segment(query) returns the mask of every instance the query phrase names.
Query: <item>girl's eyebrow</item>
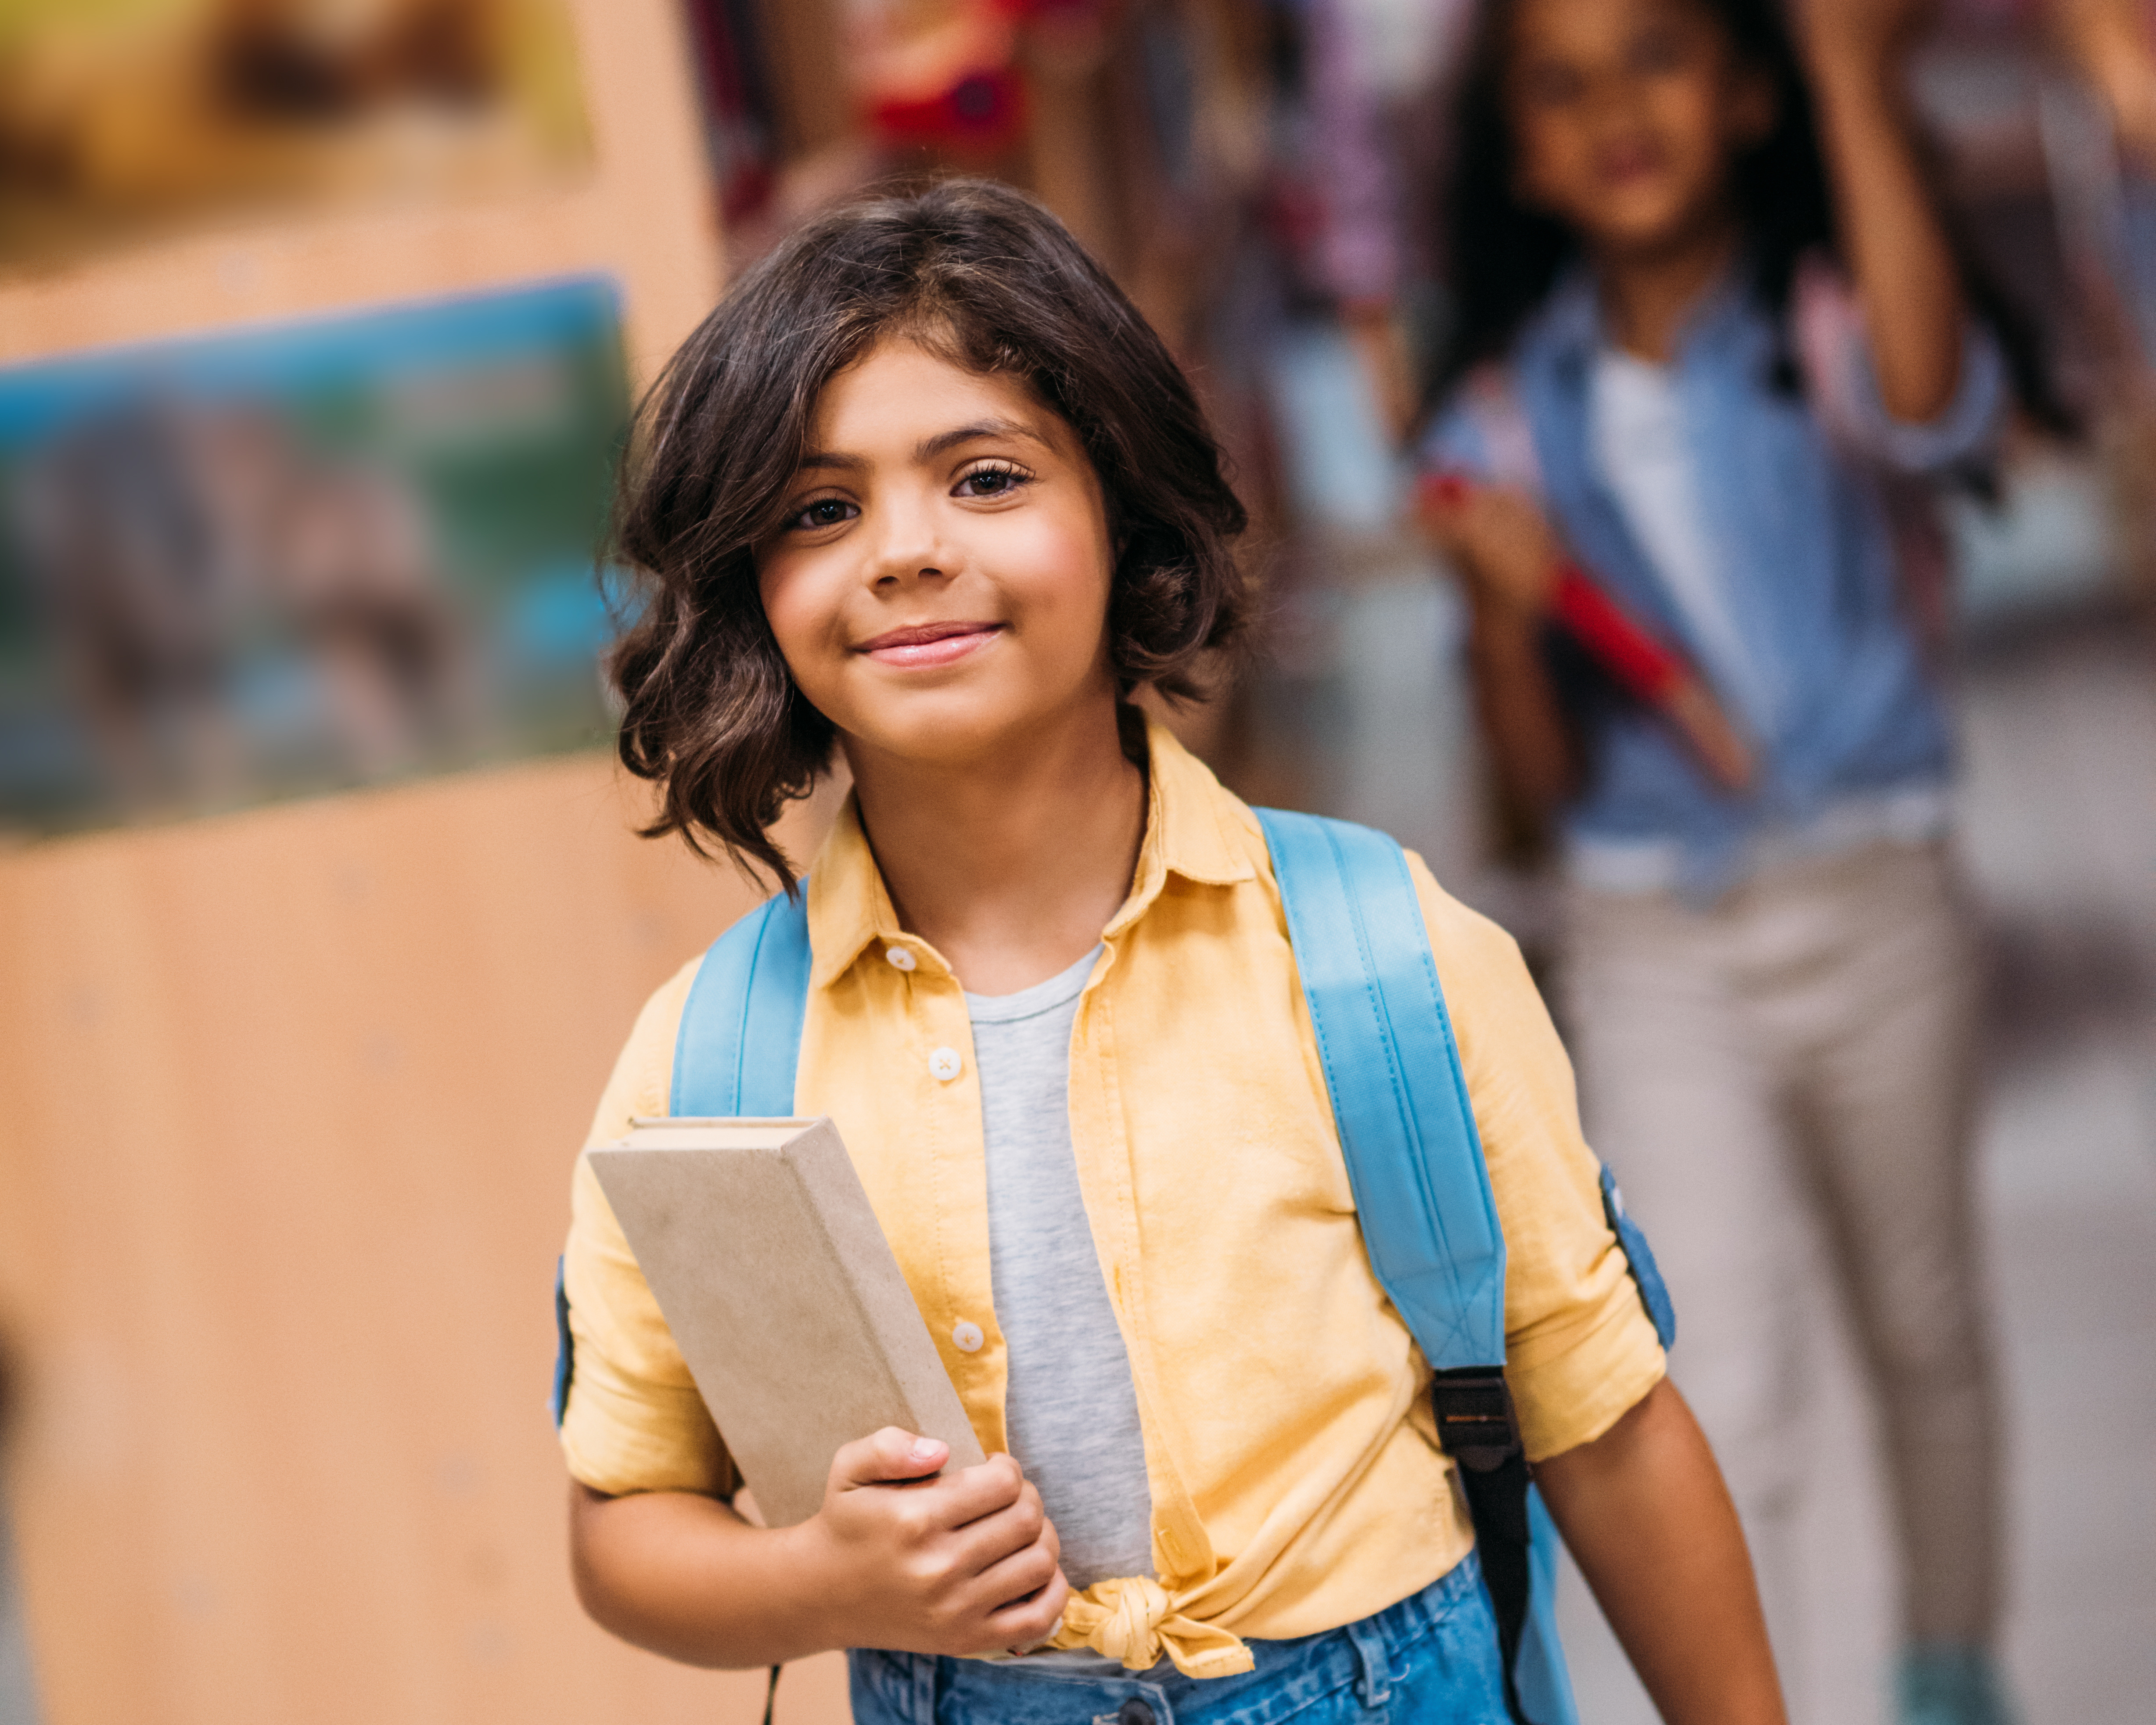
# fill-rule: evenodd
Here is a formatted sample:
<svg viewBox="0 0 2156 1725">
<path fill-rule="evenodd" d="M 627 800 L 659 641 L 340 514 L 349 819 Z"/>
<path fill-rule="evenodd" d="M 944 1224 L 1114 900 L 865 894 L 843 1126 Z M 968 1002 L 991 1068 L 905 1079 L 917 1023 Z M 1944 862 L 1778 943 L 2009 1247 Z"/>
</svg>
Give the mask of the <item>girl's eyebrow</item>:
<svg viewBox="0 0 2156 1725">
<path fill-rule="evenodd" d="M 925 439 L 917 444 L 914 451 L 916 462 L 926 462 L 964 443 L 987 438 L 1013 437 L 1028 439 L 1053 452 L 1055 447 L 1048 438 L 1019 421 L 1000 418 L 980 419 Z M 831 451 L 811 450 L 803 452 L 797 465 L 797 471 L 816 470 L 864 470 L 870 465 L 865 457 Z"/>
<path fill-rule="evenodd" d="M 915 454 L 917 462 L 926 462 L 964 443 L 984 438 L 1015 437 L 1028 439 L 1053 451 L 1055 446 L 1046 437 L 1019 421 L 1002 418 L 991 418 L 975 421 L 922 440 L 916 445 Z"/>
</svg>

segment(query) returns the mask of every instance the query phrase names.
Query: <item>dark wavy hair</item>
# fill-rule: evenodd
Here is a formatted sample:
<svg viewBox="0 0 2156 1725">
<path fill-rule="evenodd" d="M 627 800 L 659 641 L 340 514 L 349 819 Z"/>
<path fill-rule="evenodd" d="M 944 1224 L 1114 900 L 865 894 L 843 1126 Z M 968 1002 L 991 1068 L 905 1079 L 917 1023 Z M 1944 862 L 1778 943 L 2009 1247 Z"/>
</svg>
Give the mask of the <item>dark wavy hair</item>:
<svg viewBox="0 0 2156 1725">
<path fill-rule="evenodd" d="M 1424 407 L 1432 411 L 1476 366 L 1502 358 L 1574 254 L 1577 241 L 1562 222 L 1521 202 L 1517 193 L 1517 162 L 1506 98 L 1514 0 L 1482 0 L 1457 102 L 1452 178 L 1447 198 L 1449 271 L 1455 297 L 1454 325 L 1430 378 Z M 1838 256 L 1832 204 L 1810 89 L 1786 18 L 1786 0 L 1692 0 L 1717 22 L 1739 61 L 1769 80 L 1776 119 L 1768 135 L 1733 162 L 1733 195 L 1746 230 L 1751 290 L 1785 336 L 1770 382 L 1781 393 L 1799 393 L 1803 384 L 1788 331 L 1790 301 L 1799 264 L 1815 249 Z M 2033 419 L 2053 432 L 2071 434 L 2074 415 L 2060 402 L 2034 326 L 1984 266 L 1957 223 L 1947 226 L 1970 305 L 1998 336 L 2016 396 Z"/>
<path fill-rule="evenodd" d="M 753 548 L 778 527 L 820 391 L 883 336 L 903 333 L 973 371 L 1017 377 L 1072 428 L 1101 479 L 1116 556 L 1106 626 L 1120 693 L 1147 685 L 1174 701 L 1197 698 L 1194 661 L 1240 637 L 1250 598 L 1232 545 L 1248 523 L 1195 396 L 1174 359 L 1131 302 L 1054 216 L 1020 193 L 995 183 L 954 179 L 918 190 L 873 195 L 814 220 L 742 278 L 675 357 L 640 408 L 616 498 L 613 556 L 634 573 L 641 609 L 610 655 L 610 674 L 624 707 L 618 751 L 629 772 L 661 786 L 661 807 L 645 835 L 678 834 L 701 853 L 706 834 L 739 861 L 762 865 L 791 891 L 794 875 L 767 831 L 787 801 L 807 794 L 829 762 L 835 728 L 795 685 L 762 609 Z"/>
</svg>

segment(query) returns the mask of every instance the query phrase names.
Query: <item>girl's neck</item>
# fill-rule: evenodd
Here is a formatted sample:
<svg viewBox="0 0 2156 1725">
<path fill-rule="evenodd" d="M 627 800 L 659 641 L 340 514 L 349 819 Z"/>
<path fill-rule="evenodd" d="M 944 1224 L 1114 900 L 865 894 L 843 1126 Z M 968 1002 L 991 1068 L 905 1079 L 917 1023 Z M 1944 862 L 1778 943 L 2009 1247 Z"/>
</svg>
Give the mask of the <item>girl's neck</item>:
<svg viewBox="0 0 2156 1725">
<path fill-rule="evenodd" d="M 1066 719 L 959 766 L 911 762 L 846 742 L 863 823 L 902 926 L 937 948 L 970 992 L 995 996 L 1016 992 L 1066 971 L 1100 942 L 1103 929 L 1128 895 L 1147 820 L 1145 774 L 1123 753 L 1113 696 L 1086 703 Z"/>
<path fill-rule="evenodd" d="M 1727 270 L 1741 240 L 1741 227 L 1733 213 L 1718 212 L 1665 241 L 1650 245 L 1589 248 L 1608 340 L 1620 351 L 1660 366 L 1673 362 L 1686 320 Z"/>
</svg>

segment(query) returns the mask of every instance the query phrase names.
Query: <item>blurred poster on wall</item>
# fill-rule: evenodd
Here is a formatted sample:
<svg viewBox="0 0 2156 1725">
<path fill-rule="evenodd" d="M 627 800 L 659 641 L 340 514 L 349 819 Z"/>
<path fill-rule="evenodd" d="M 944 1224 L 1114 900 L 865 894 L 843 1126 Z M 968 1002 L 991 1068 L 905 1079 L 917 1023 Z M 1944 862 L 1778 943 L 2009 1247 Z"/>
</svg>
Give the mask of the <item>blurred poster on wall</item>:
<svg viewBox="0 0 2156 1725">
<path fill-rule="evenodd" d="M 601 740 L 609 729 L 596 662 L 612 628 L 594 565 L 627 409 L 616 289 L 607 279 L 584 279 L 0 371 L 0 829 L 31 834 L 208 809 Z"/>
<path fill-rule="evenodd" d="M 0 6 L 0 270 L 22 269 L 261 208 L 285 209 L 397 196 L 460 196 L 519 187 L 573 169 L 590 155 L 573 39 L 563 0 L 8 0 Z"/>
</svg>

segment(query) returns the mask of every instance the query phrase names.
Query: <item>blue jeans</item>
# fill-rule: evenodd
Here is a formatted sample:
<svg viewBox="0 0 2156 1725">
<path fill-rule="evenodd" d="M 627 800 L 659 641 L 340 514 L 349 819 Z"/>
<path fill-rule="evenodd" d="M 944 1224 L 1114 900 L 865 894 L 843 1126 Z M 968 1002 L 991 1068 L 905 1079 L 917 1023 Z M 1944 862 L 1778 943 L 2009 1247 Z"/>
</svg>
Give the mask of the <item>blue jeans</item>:
<svg viewBox="0 0 2156 1725">
<path fill-rule="evenodd" d="M 854 1725 L 1268 1725 L 1292 1718 L 1299 1725 L 1507 1725 L 1496 1625 L 1476 1557 L 1473 1554 L 1422 1592 L 1358 1623 L 1296 1640 L 1250 1641 L 1256 1669 L 1241 1676 L 1197 1681 L 1183 1676 L 1164 1661 L 1148 1671 L 1101 1675 L 1024 1662 L 996 1663 L 859 1649 L 850 1655 Z"/>
</svg>

